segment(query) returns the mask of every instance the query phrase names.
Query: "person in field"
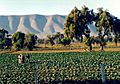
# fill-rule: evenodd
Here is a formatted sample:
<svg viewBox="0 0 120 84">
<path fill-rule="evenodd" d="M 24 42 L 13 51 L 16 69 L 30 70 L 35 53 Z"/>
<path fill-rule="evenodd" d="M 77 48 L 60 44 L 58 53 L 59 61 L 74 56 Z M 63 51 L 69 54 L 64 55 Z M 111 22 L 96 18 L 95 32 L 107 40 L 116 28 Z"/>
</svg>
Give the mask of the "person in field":
<svg viewBox="0 0 120 84">
<path fill-rule="evenodd" d="M 30 57 L 29 53 L 26 53 L 26 57 L 27 61 L 30 61 Z"/>
<path fill-rule="evenodd" d="M 25 56 L 22 56 L 22 64 L 25 63 Z"/>
<path fill-rule="evenodd" d="M 25 63 L 25 57 L 21 54 L 19 54 L 18 57 L 18 63 L 21 64 Z"/>
<path fill-rule="evenodd" d="M 18 57 L 18 63 L 22 64 L 22 54 L 19 54 Z"/>
</svg>

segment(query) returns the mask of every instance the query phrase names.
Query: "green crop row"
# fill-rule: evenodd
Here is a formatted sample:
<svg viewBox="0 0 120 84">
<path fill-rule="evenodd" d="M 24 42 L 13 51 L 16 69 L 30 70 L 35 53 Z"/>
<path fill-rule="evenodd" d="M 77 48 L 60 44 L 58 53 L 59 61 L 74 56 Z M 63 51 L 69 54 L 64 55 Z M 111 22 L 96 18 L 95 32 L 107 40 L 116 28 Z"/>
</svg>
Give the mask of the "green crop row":
<svg viewBox="0 0 120 84">
<path fill-rule="evenodd" d="M 38 83 L 39 82 L 44 80 L 46 82 L 58 81 L 71 80 L 76 80 L 74 81 L 81 80 L 81 81 L 88 80 L 101 80 L 100 67 L 100 65 L 101 63 L 105 65 L 105 70 L 104 68 L 105 75 L 107 80 L 120 80 L 120 52 L 85 52 L 81 53 L 77 52 L 68 52 L 64 53 L 60 52 L 62 53 L 30 53 L 30 62 L 26 61 L 27 62 L 23 64 L 19 64 L 17 58 L 18 54 L 0 54 L 0 84 L 4 84 L 7 82 L 9 82 L 11 84 L 34 84 L 36 79 Z M 23 55 L 25 55 L 24 53 Z"/>
</svg>

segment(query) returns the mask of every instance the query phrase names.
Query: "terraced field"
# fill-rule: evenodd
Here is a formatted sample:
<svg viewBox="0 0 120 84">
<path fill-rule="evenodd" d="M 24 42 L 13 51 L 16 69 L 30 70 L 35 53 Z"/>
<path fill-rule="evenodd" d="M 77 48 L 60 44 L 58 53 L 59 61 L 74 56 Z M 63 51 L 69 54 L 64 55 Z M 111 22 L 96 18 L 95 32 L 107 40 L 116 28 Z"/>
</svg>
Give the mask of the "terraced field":
<svg viewBox="0 0 120 84">
<path fill-rule="evenodd" d="M 17 58 L 18 54 L 0 54 L 0 84 L 10 83 L 11 84 L 26 84 L 43 83 L 57 83 L 64 84 L 63 80 L 64 81 L 68 81 L 66 80 L 73 81 L 89 81 L 87 80 L 99 81 L 100 84 L 101 82 L 101 78 L 100 65 L 101 63 L 105 65 L 105 71 L 104 69 L 106 80 L 120 80 L 120 52 L 60 52 L 58 53 L 30 53 L 31 58 L 30 61 L 31 62 L 27 61 L 23 64 L 19 64 Z M 24 53 L 23 55 L 25 55 Z M 87 84 L 89 84 L 88 82 Z"/>
</svg>

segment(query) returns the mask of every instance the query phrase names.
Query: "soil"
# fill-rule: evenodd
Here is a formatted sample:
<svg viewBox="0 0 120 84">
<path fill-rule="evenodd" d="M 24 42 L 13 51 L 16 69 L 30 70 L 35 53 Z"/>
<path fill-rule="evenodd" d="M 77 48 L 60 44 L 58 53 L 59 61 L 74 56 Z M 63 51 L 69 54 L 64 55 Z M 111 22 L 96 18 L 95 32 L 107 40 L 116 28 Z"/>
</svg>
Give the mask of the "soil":
<svg viewBox="0 0 120 84">
<path fill-rule="evenodd" d="M 51 47 L 50 45 L 47 45 L 47 48 L 45 48 L 44 44 L 39 46 L 39 49 L 38 50 L 28 51 L 24 50 L 22 51 L 8 50 L 0 50 L 0 53 L 8 53 L 13 54 L 28 53 L 46 53 L 61 52 L 89 52 L 89 51 L 84 43 L 79 43 L 78 41 L 77 43 L 73 43 L 69 46 L 63 47 L 65 46 L 60 45 L 56 45 Z M 119 42 L 117 48 L 114 43 L 107 43 L 107 45 L 104 49 L 104 51 L 120 51 L 120 44 Z M 92 51 L 101 51 L 99 45 L 93 45 L 93 47 L 94 47 Z"/>
<path fill-rule="evenodd" d="M 8 50 L 4 51 L 0 51 L 0 53 L 8 53 L 13 54 L 26 53 L 47 53 L 60 52 L 91 52 L 87 49 L 79 48 L 81 49 L 76 49 L 70 50 L 66 49 L 68 50 L 40 50 L 26 51 L 13 51 L 15 50 L 7 51 Z M 120 50 L 119 46 L 118 48 L 104 48 L 104 51 L 120 51 Z M 95 48 L 91 51 L 101 51 L 99 48 Z"/>
</svg>

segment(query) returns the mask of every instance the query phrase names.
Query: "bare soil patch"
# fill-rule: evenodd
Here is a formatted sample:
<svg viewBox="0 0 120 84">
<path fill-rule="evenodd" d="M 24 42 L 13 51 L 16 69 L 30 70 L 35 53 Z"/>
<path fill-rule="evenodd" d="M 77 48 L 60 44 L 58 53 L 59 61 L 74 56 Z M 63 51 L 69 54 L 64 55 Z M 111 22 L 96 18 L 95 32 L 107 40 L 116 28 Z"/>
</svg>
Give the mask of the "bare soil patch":
<svg viewBox="0 0 120 84">
<path fill-rule="evenodd" d="M 40 50 L 27 51 L 27 50 L 20 51 L 8 50 L 4 50 L 0 51 L 0 53 L 8 53 L 12 54 L 27 53 L 46 53 L 61 52 L 89 52 L 89 51 L 85 44 L 83 43 L 73 43 L 69 46 L 67 46 L 65 47 L 61 45 L 56 45 L 51 47 L 50 45 L 47 45 L 48 49 L 43 48 L 45 47 L 44 44 L 40 46 Z M 117 47 L 116 47 L 114 43 L 108 43 L 106 47 L 105 46 L 104 51 L 120 51 L 120 45 L 119 47 L 120 43 L 119 43 Z M 93 51 L 100 51 L 100 47 L 98 45 L 94 45 Z"/>
</svg>

